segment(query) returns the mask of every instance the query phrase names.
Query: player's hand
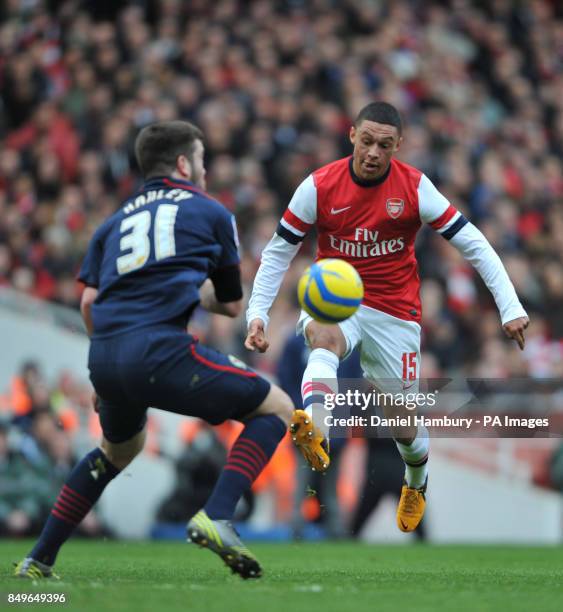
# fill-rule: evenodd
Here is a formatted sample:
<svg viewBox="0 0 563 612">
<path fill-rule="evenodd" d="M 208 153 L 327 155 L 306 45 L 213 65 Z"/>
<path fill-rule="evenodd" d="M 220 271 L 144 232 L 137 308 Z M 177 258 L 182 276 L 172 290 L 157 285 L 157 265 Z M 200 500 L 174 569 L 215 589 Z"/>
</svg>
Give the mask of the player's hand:
<svg viewBox="0 0 563 612">
<path fill-rule="evenodd" d="M 525 344 L 524 330 L 528 327 L 529 323 L 529 317 L 521 317 L 508 322 L 503 325 L 503 329 L 507 337 L 511 338 L 516 340 L 520 349 L 523 351 Z"/>
<path fill-rule="evenodd" d="M 248 350 L 253 351 L 256 349 L 263 354 L 268 348 L 269 344 L 265 337 L 264 322 L 260 319 L 257 318 L 252 320 L 249 325 L 247 337 L 245 341 L 245 346 Z"/>
</svg>

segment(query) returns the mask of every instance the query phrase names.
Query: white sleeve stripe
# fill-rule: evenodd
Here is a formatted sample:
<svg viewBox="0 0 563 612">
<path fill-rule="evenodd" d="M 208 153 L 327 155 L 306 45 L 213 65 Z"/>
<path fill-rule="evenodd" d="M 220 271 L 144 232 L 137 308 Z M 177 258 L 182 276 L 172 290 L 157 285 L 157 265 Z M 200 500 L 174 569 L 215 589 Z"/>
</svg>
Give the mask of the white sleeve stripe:
<svg viewBox="0 0 563 612">
<path fill-rule="evenodd" d="M 280 224 L 285 227 L 288 231 L 290 231 L 300 237 L 304 237 L 305 236 L 305 232 L 299 230 L 293 226 L 289 223 L 282 217 L 280 220 Z"/>
</svg>

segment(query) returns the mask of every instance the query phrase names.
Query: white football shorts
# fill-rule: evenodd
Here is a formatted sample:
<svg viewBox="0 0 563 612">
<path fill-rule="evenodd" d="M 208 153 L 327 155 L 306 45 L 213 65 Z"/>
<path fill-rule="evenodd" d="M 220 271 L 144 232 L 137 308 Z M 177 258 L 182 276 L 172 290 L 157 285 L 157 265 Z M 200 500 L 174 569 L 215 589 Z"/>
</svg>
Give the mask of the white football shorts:
<svg viewBox="0 0 563 612">
<path fill-rule="evenodd" d="M 361 366 L 365 377 L 372 382 L 383 392 L 397 392 L 407 390 L 411 393 L 418 393 L 421 362 L 420 349 L 421 327 L 417 322 L 403 320 L 375 309 L 361 305 L 356 313 L 348 319 L 338 324 L 344 335 L 347 345 L 346 353 L 343 359 L 347 358 L 356 346 L 360 344 L 361 358 Z M 314 319 L 303 310 L 297 324 L 297 332 L 303 334 L 307 343 L 305 327 Z"/>
</svg>

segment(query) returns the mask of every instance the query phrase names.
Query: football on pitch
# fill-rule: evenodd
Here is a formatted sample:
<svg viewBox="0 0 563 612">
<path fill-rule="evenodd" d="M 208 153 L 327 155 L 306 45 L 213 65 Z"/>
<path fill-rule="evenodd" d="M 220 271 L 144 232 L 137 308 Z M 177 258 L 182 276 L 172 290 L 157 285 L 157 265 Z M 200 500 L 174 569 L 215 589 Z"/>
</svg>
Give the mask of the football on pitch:
<svg viewBox="0 0 563 612">
<path fill-rule="evenodd" d="M 298 284 L 298 296 L 301 307 L 314 319 L 322 323 L 338 323 L 348 318 L 354 314 L 360 305 L 364 295 L 363 281 L 353 266 L 341 259 L 324 259 L 316 262 L 306 269 Z"/>
</svg>

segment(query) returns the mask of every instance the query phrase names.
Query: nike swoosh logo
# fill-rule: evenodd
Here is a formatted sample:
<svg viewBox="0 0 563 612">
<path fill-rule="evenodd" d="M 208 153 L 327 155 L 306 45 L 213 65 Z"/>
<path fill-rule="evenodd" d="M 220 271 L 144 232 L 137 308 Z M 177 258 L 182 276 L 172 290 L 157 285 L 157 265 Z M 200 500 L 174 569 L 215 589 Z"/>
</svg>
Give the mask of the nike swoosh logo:
<svg viewBox="0 0 563 612">
<path fill-rule="evenodd" d="M 416 384 L 416 381 L 415 381 L 408 385 L 404 384 L 403 385 L 403 390 L 407 390 L 412 387 Z"/>
<path fill-rule="evenodd" d="M 352 207 L 350 206 L 348 206 L 340 209 L 336 209 L 332 208 L 331 210 L 331 214 L 335 215 L 345 211 Z"/>
</svg>

